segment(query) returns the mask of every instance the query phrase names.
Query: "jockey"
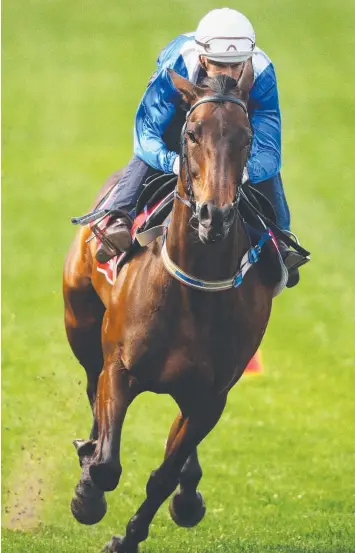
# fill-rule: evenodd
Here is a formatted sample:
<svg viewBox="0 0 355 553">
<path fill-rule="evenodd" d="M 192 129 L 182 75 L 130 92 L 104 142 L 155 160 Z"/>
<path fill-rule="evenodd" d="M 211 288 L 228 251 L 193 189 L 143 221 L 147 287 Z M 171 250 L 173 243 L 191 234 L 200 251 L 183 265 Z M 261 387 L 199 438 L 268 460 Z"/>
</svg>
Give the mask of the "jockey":
<svg viewBox="0 0 355 553">
<path fill-rule="evenodd" d="M 110 241 L 118 251 L 127 251 L 131 244 L 130 228 L 133 224 L 128 212 L 134 208 L 146 178 L 158 172 L 179 174 L 179 140 L 186 113 L 179 92 L 175 89 L 167 69 L 172 69 L 195 84 L 199 84 L 207 77 L 225 74 L 237 80 L 246 61 L 251 57 L 254 74 L 254 83 L 250 91 L 248 110 L 253 133 L 252 146 L 243 179 L 248 180 L 266 196 L 274 207 L 278 226 L 285 231 L 290 231 L 290 215 L 280 174 L 281 162 L 281 121 L 275 70 L 269 57 L 255 45 L 255 32 L 250 22 L 244 15 L 233 9 L 223 8 L 212 10 L 202 18 L 195 33 L 182 34 L 170 42 L 160 54 L 157 61 L 157 69 L 151 78 L 136 113 L 134 131 L 134 155 L 120 181 L 111 195 L 108 207 L 117 214 L 111 217 L 106 233 Z M 297 284 L 299 277 L 298 268 L 286 262 L 291 253 L 285 244 L 279 240 L 280 252 L 289 268 L 289 287 Z M 102 264 L 118 253 L 106 244 L 100 244 L 95 258 Z"/>
</svg>

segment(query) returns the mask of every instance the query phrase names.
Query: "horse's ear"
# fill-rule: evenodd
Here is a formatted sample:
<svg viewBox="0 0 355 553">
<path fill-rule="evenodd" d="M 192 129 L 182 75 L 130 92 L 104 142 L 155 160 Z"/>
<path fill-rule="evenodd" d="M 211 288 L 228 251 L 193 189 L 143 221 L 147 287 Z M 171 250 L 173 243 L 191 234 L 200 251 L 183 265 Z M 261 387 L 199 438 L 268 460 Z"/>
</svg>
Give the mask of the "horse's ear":
<svg viewBox="0 0 355 553">
<path fill-rule="evenodd" d="M 247 103 L 249 96 L 249 94 L 254 82 L 254 71 L 251 57 L 245 63 L 242 71 L 237 82 L 237 91 L 244 102 Z"/>
<path fill-rule="evenodd" d="M 180 92 L 184 99 L 188 104 L 192 104 L 196 102 L 199 98 L 201 94 L 201 89 L 193 84 L 188 80 L 182 77 L 172 69 L 168 69 L 168 72 L 175 88 Z"/>
</svg>

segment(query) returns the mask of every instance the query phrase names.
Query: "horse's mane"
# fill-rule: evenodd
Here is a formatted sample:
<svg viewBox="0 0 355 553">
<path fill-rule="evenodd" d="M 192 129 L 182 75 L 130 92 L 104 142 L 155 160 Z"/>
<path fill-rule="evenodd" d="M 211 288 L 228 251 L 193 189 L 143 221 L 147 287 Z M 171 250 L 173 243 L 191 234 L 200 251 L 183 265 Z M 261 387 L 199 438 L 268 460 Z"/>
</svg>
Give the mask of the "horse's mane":
<svg viewBox="0 0 355 553">
<path fill-rule="evenodd" d="M 207 77 L 202 81 L 202 86 L 208 88 L 213 92 L 220 94 L 225 95 L 229 94 L 233 92 L 235 93 L 237 88 L 237 81 L 233 78 L 229 76 L 221 74 L 213 77 Z"/>
</svg>

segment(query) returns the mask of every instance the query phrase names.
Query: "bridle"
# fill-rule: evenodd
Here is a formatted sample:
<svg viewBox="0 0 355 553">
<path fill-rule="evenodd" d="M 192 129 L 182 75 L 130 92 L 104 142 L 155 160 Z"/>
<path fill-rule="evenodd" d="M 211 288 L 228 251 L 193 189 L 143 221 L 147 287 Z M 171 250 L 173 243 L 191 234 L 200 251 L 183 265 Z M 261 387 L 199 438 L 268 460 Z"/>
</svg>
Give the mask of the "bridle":
<svg viewBox="0 0 355 553">
<path fill-rule="evenodd" d="M 183 182 L 182 175 L 183 169 L 185 173 L 185 185 L 184 189 L 189 199 L 182 197 L 175 189 L 175 197 L 192 210 L 194 216 L 198 215 L 199 207 L 195 199 L 192 185 L 192 181 L 189 169 L 187 153 L 187 138 L 186 129 L 190 116 L 196 108 L 205 103 L 221 103 L 230 102 L 236 104 L 242 108 L 248 118 L 248 112 L 246 104 L 241 100 L 233 96 L 225 95 L 214 95 L 204 97 L 192 105 L 186 116 L 185 122 L 182 128 L 180 142 L 180 178 Z M 232 203 L 232 207 L 236 210 L 238 207 L 241 191 L 241 186 L 237 187 L 236 195 Z"/>
<path fill-rule="evenodd" d="M 273 235 L 269 228 L 263 225 L 265 229 L 258 242 L 255 246 L 251 246 L 243 256 L 240 262 L 239 268 L 232 277 L 227 279 L 214 281 L 208 281 L 198 278 L 191 274 L 187 273 L 170 258 L 167 248 L 167 240 L 166 242 L 167 231 L 166 226 L 161 252 L 162 260 L 165 268 L 172 277 L 187 286 L 196 290 L 212 292 L 219 292 L 237 288 L 241 285 L 246 274 L 254 264 L 258 262 L 262 247 L 268 241 L 273 239 Z M 248 116 L 247 108 L 244 102 L 234 96 L 222 95 L 216 95 L 212 96 L 206 96 L 194 104 L 186 116 L 186 120 L 181 132 L 181 150 L 180 179 L 183 183 L 182 172 L 185 171 L 185 182 L 184 191 L 188 198 L 181 197 L 175 188 L 175 197 L 192 210 L 194 216 L 198 216 L 199 210 L 199 205 L 194 196 L 191 177 L 188 164 L 186 143 L 187 139 L 186 131 L 186 127 L 192 112 L 203 103 L 212 102 L 220 103 L 231 102 L 238 105 L 243 109 L 244 113 Z M 288 276 L 288 272 L 282 261 L 280 253 L 277 250 L 280 261 L 281 273 L 281 279 L 274 295 L 282 290 L 287 282 Z M 242 193 L 242 188 L 241 183 L 237 188 L 235 197 L 232 203 L 233 208 L 237 213 L 240 197 Z"/>
</svg>

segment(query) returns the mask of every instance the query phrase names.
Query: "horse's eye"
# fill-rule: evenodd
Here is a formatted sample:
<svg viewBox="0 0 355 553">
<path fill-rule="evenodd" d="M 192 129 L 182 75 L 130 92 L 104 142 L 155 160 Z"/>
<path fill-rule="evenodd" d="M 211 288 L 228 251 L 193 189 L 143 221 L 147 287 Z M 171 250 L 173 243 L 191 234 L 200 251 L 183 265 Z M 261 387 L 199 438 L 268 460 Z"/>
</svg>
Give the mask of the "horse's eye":
<svg viewBox="0 0 355 553">
<path fill-rule="evenodd" d="M 196 143 L 196 139 L 195 135 L 193 131 L 187 131 L 187 134 L 190 139 L 193 143 Z"/>
</svg>

